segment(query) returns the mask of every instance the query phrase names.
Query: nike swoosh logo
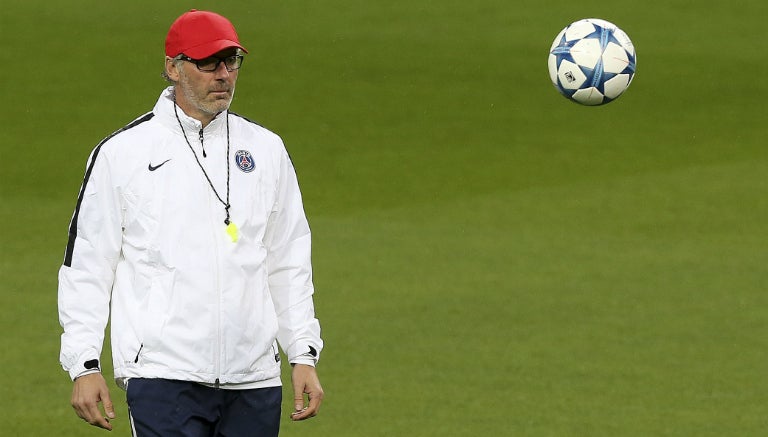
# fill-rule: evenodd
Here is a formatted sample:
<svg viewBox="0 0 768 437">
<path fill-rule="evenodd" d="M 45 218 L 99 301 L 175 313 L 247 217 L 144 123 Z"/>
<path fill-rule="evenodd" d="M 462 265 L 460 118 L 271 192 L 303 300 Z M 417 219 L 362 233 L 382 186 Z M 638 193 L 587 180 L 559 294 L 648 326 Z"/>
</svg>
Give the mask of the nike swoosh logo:
<svg viewBox="0 0 768 437">
<path fill-rule="evenodd" d="M 150 171 L 155 171 L 166 163 L 172 159 L 167 159 L 167 160 L 155 166 L 154 166 L 150 163 L 149 162 L 148 169 Z"/>
</svg>

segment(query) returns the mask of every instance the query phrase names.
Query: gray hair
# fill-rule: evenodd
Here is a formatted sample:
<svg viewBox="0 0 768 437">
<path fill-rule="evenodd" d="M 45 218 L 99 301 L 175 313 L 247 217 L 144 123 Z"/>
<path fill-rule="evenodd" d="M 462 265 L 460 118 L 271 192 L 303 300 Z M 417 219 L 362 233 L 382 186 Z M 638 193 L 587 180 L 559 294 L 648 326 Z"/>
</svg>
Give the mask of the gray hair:
<svg viewBox="0 0 768 437">
<path fill-rule="evenodd" d="M 161 76 L 164 79 L 170 84 L 172 85 L 176 85 L 176 82 L 172 80 L 169 76 L 165 67 L 164 66 Z M 173 64 L 178 68 L 180 68 L 180 64 L 184 62 L 181 58 L 184 54 L 180 54 L 178 55 L 172 59 Z"/>
</svg>

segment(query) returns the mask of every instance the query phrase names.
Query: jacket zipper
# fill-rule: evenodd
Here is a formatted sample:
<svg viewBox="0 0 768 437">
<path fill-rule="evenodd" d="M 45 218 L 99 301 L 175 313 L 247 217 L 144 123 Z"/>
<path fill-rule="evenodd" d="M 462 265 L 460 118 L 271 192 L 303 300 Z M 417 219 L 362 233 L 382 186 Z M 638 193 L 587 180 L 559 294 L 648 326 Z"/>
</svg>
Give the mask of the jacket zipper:
<svg viewBox="0 0 768 437">
<path fill-rule="evenodd" d="M 206 158 L 207 156 L 204 145 L 204 134 L 203 129 L 202 127 L 199 131 L 199 138 L 201 145 L 203 157 Z"/>
<path fill-rule="evenodd" d="M 216 226 L 215 227 L 216 220 L 212 217 L 212 225 L 213 234 L 215 263 L 214 264 L 216 283 L 215 281 L 216 293 L 216 344 L 214 349 L 216 354 L 215 363 L 215 373 L 216 377 L 214 382 L 215 388 L 219 388 L 220 383 L 221 369 L 222 342 L 221 321 L 221 282 L 219 264 L 219 253 L 218 246 L 216 243 L 217 239 Z M 208 198 L 209 206 L 209 212 L 211 209 L 211 197 L 210 193 Z"/>
</svg>

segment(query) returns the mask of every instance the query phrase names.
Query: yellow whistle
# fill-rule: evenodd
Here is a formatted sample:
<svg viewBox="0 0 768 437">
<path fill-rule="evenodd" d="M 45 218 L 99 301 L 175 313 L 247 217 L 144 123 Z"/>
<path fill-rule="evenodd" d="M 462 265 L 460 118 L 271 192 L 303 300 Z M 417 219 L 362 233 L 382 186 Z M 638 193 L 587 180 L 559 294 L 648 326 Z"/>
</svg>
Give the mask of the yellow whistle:
<svg viewBox="0 0 768 437">
<path fill-rule="evenodd" d="M 232 242 L 237 242 L 239 237 L 238 229 L 236 225 L 232 222 L 231 222 L 226 226 L 226 231 L 230 238 L 231 238 Z"/>
</svg>

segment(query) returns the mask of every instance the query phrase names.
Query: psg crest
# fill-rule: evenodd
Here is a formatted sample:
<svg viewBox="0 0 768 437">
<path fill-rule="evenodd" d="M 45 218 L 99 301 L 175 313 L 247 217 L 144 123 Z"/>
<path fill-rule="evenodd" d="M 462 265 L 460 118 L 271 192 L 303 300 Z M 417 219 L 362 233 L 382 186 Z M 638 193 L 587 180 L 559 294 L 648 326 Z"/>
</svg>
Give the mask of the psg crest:
<svg viewBox="0 0 768 437">
<path fill-rule="evenodd" d="M 255 167 L 254 160 L 251 155 L 247 150 L 239 150 L 235 153 L 234 158 L 235 162 L 240 170 L 247 173 L 253 171 Z"/>
</svg>

